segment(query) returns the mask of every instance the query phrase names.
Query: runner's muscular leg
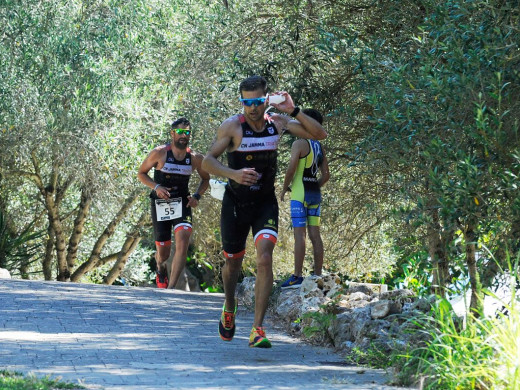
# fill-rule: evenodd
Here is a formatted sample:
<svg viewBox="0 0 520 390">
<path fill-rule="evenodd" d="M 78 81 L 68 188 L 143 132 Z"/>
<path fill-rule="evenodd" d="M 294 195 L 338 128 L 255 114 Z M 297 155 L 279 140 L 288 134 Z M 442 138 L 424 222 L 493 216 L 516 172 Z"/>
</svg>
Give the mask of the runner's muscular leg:
<svg viewBox="0 0 520 390">
<path fill-rule="evenodd" d="M 226 259 L 225 264 L 222 270 L 223 285 L 225 293 L 225 311 L 234 312 L 235 306 L 235 292 L 243 261 L 245 250 L 231 257 L 225 253 Z"/>
<path fill-rule="evenodd" d="M 191 229 L 179 229 L 175 234 L 175 251 L 172 262 L 171 270 L 168 287 L 169 289 L 173 289 L 176 285 L 180 276 L 186 265 L 187 253 L 189 245 L 189 241 L 191 236 Z"/>
<path fill-rule="evenodd" d="M 165 243 L 165 245 L 159 245 L 156 241 L 156 251 L 157 249 L 155 256 L 157 267 L 158 272 L 164 275 L 167 275 L 167 265 L 166 261 L 167 261 L 170 255 L 171 249 L 171 240 L 169 243 Z"/>
<path fill-rule="evenodd" d="M 313 246 L 314 270 L 314 274 L 318 276 L 322 275 L 322 269 L 324 257 L 324 253 L 323 242 L 320 233 L 320 226 L 312 226 L 308 225 L 308 231 L 311 242 Z"/>
<path fill-rule="evenodd" d="M 301 227 L 294 227 L 294 276 L 302 276 L 303 266 L 305 254 L 306 246 L 306 227 L 305 226 Z"/>
<path fill-rule="evenodd" d="M 272 290 L 273 280 L 272 259 L 275 242 L 268 239 L 259 239 L 256 244 L 257 260 L 257 274 L 255 286 L 255 313 L 253 326 L 258 327 L 262 326 L 264 318 L 268 305 L 268 301 Z"/>
</svg>

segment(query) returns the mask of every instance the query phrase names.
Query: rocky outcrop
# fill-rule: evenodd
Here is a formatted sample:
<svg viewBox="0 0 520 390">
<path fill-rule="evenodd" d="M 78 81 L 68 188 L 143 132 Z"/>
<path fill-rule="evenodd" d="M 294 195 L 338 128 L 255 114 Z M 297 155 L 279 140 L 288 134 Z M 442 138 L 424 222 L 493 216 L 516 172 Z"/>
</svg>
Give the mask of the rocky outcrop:
<svg viewBox="0 0 520 390">
<path fill-rule="evenodd" d="M 11 276 L 8 270 L 1 268 L 0 269 L 0 279 L 11 279 Z"/>
<path fill-rule="evenodd" d="M 295 336 L 304 337 L 314 343 L 328 343 L 340 350 L 348 351 L 354 348 L 365 350 L 377 347 L 383 354 L 397 347 L 406 345 L 411 342 L 418 343 L 417 337 L 409 330 L 414 327 L 412 319 L 431 310 L 431 301 L 417 298 L 410 290 L 395 290 L 389 291 L 382 285 L 342 282 L 337 275 L 332 274 L 319 277 L 306 277 L 299 288 L 282 290 L 278 287 L 274 289 L 270 302 L 269 311 L 273 320 Z M 241 305 L 254 309 L 254 277 L 247 277 L 239 286 L 237 293 Z"/>
</svg>

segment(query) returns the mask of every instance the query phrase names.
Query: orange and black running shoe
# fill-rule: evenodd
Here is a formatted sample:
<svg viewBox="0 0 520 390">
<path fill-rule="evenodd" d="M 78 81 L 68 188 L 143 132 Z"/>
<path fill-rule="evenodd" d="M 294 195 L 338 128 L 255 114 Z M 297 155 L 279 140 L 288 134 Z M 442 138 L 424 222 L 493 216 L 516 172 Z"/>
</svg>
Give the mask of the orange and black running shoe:
<svg viewBox="0 0 520 390">
<path fill-rule="evenodd" d="M 249 340 L 249 346 L 251 347 L 266 348 L 270 348 L 272 347 L 271 342 L 267 339 L 264 328 L 262 327 L 253 327 L 251 331 L 250 337 Z"/>
<path fill-rule="evenodd" d="M 166 289 L 168 286 L 168 277 L 158 272 L 156 272 L 156 282 L 157 288 L 161 288 Z"/>
<path fill-rule="evenodd" d="M 236 304 L 233 312 L 229 312 L 225 310 L 225 302 L 224 304 L 219 323 L 219 334 L 221 339 L 225 341 L 231 341 L 234 335 L 236 327 L 235 324 L 235 319 L 237 308 Z"/>
</svg>

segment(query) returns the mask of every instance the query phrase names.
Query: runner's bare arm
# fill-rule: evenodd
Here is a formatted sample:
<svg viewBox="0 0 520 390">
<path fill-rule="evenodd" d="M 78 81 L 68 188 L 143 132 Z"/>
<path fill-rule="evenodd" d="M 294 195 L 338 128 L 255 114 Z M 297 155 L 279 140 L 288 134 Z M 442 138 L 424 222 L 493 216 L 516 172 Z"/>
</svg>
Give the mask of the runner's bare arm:
<svg viewBox="0 0 520 390">
<path fill-rule="evenodd" d="M 327 133 L 319 122 L 308 116 L 301 110 L 297 113 L 294 119 L 292 119 L 288 116 L 295 110 L 295 106 L 291 97 L 287 92 L 276 92 L 285 96 L 285 101 L 279 104 L 271 104 L 272 106 L 289 115 L 281 115 L 273 114 L 272 118 L 279 132 L 283 129 L 287 129 L 291 134 L 300 138 L 321 140 L 327 138 Z"/>
<path fill-rule="evenodd" d="M 166 150 L 164 146 L 155 147 L 145 159 L 138 170 L 137 178 L 145 185 L 155 191 L 156 195 L 160 198 L 164 199 L 168 199 L 170 195 L 167 188 L 162 186 L 158 186 L 148 174 L 152 167 L 156 169 L 162 168 L 166 159 Z"/>
<path fill-rule="evenodd" d="M 302 153 L 302 144 L 300 141 L 306 142 L 308 141 L 298 140 L 293 143 L 291 150 L 291 156 L 288 167 L 286 172 L 282 191 L 280 197 L 281 201 L 284 201 L 285 192 L 289 191 L 289 187 L 294 177 L 298 164 L 300 158 Z"/>
<path fill-rule="evenodd" d="M 250 168 L 245 168 L 238 170 L 232 169 L 222 164 L 218 159 L 226 150 L 230 150 L 239 140 L 239 135 L 241 135 L 241 130 L 239 122 L 234 118 L 230 118 L 224 121 L 217 131 L 216 138 L 207 153 L 202 163 L 202 168 L 210 174 L 222 177 L 230 178 L 240 184 L 249 185 L 255 184 L 258 179 L 258 175 L 254 169 Z"/>
<path fill-rule="evenodd" d="M 286 126 L 287 130 L 293 135 L 301 138 L 310 139 L 321 140 L 327 138 L 327 132 L 323 128 L 321 124 L 301 111 L 300 111 L 295 118 L 297 120 L 289 120 Z"/>
<path fill-rule="evenodd" d="M 138 170 L 137 177 L 139 181 L 148 187 L 153 190 L 157 183 L 154 182 L 152 178 L 148 175 L 149 171 L 153 168 L 157 168 L 158 164 L 162 161 L 163 156 L 163 152 L 161 148 L 157 147 L 151 151 L 145 159 L 140 166 Z"/>
<path fill-rule="evenodd" d="M 203 195 L 209 186 L 210 175 L 206 171 L 202 169 L 202 163 L 204 156 L 198 153 L 192 151 L 192 163 L 193 167 L 197 170 L 197 172 L 201 179 L 197 188 L 195 194 Z M 188 199 L 188 204 L 187 206 L 191 207 L 195 207 L 198 205 L 198 201 L 195 197 L 191 196 Z"/>
<path fill-rule="evenodd" d="M 209 173 L 202 169 L 202 162 L 204 158 L 203 154 L 198 153 L 194 153 L 196 154 L 192 154 L 193 162 L 195 168 L 201 179 L 201 180 L 198 187 L 196 191 L 199 195 L 203 195 L 208 188 L 209 187 L 209 183 L 210 177 Z"/>
<path fill-rule="evenodd" d="M 321 163 L 320 170 L 321 174 L 318 183 L 320 187 L 320 188 L 329 180 L 330 176 L 328 162 L 324 148 L 322 145 L 323 158 L 322 165 Z"/>
</svg>

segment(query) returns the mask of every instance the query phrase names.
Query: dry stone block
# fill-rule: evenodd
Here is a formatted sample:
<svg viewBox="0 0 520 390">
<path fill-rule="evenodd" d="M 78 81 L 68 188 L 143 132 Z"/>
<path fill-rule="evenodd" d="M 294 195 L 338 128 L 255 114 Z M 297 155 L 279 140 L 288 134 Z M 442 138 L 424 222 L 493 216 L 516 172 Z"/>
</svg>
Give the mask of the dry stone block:
<svg viewBox="0 0 520 390">
<path fill-rule="evenodd" d="M 338 275 L 334 274 L 330 274 L 328 275 L 324 275 L 320 277 L 315 277 L 319 280 L 321 279 L 320 285 L 325 294 L 330 294 L 331 291 L 337 291 L 339 287 L 340 289 L 341 287 L 341 280 Z"/>
<path fill-rule="evenodd" d="M 275 308 L 275 312 L 279 317 L 284 319 L 284 321 L 288 321 L 292 322 L 301 317 L 302 311 L 303 297 L 295 292 L 298 292 L 294 290 L 283 290 L 279 297 Z"/>
<path fill-rule="evenodd" d="M 371 304 L 371 317 L 374 319 L 381 319 L 387 317 L 388 315 L 402 313 L 402 304 L 398 301 L 382 300 Z"/>
<path fill-rule="evenodd" d="M 380 294 L 380 298 L 381 300 L 388 299 L 396 300 L 400 299 L 407 298 L 415 297 L 415 295 L 411 290 L 405 289 L 402 289 L 398 290 L 394 290 L 386 292 Z"/>
<path fill-rule="evenodd" d="M 359 300 L 370 301 L 371 299 L 371 297 L 367 295 L 362 292 L 356 292 L 345 296 L 347 297 L 346 299 L 350 301 L 361 301 Z"/>
<path fill-rule="evenodd" d="M 302 317 L 305 313 L 313 312 L 316 312 L 320 310 L 320 305 L 324 304 L 326 298 L 322 297 L 312 297 L 310 298 L 304 299 L 301 305 L 301 313 Z"/>
<path fill-rule="evenodd" d="M 380 319 L 385 317 L 389 315 L 390 313 L 390 301 L 386 300 L 382 300 L 371 305 L 371 317 L 374 319 Z"/>
<path fill-rule="evenodd" d="M 302 283 L 300 289 L 300 295 L 304 298 L 306 299 L 316 297 L 322 298 L 324 297 L 324 293 L 322 289 L 320 289 L 318 284 L 317 279 L 311 278 L 305 278 Z"/>
<path fill-rule="evenodd" d="M 431 309 L 435 302 L 435 297 L 433 296 L 429 298 L 422 298 L 418 299 L 415 301 L 406 305 L 409 312 L 410 311 L 418 311 L 424 313 L 428 313 L 432 310 Z"/>
<path fill-rule="evenodd" d="M 11 279 L 11 276 L 8 270 L 1 268 L 0 269 L 0 279 Z"/>
<path fill-rule="evenodd" d="M 365 329 L 367 329 L 368 325 L 372 320 L 370 316 L 370 307 L 364 307 L 346 311 L 348 312 L 341 313 L 336 316 L 328 330 L 330 336 L 334 343 L 335 346 L 340 346 L 346 341 L 350 341 L 355 342 L 364 337 Z"/>
<path fill-rule="evenodd" d="M 237 287 L 236 294 L 239 301 L 242 305 L 248 308 L 254 308 L 255 286 L 256 277 L 245 277 L 241 283 Z"/>
<path fill-rule="evenodd" d="M 370 289 L 372 292 L 378 294 L 383 293 L 388 291 L 388 286 L 385 284 L 360 283 L 354 282 L 347 282 L 349 289 L 366 288 Z M 364 292 L 366 291 L 361 291 Z"/>
<path fill-rule="evenodd" d="M 303 281 L 301 286 L 300 291 L 303 297 L 307 298 L 312 297 L 320 297 L 327 296 L 331 297 L 340 293 L 343 289 L 340 278 L 335 274 L 331 274 L 327 275 L 315 276 L 306 277 Z"/>
<path fill-rule="evenodd" d="M 339 307 L 347 309 L 352 309 L 359 308 L 367 306 L 370 302 L 366 300 L 340 300 L 338 304 Z"/>
</svg>

